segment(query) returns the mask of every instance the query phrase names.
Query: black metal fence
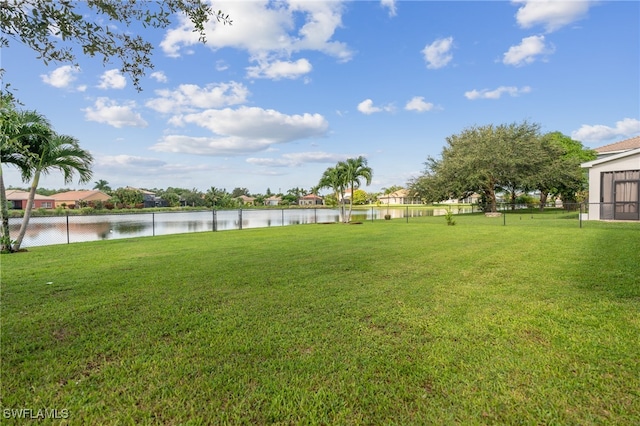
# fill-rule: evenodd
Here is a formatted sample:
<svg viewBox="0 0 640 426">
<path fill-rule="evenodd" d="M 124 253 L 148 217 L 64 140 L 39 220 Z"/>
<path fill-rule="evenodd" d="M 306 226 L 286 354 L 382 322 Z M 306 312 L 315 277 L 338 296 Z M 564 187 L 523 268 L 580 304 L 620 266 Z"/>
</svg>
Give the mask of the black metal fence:
<svg viewBox="0 0 640 426">
<path fill-rule="evenodd" d="M 219 231 L 319 223 L 336 223 L 342 220 L 345 213 L 338 209 L 324 208 L 290 208 L 286 209 L 251 209 L 162 212 L 141 212 L 131 213 L 42 216 L 31 218 L 21 247 L 28 247 L 90 241 L 196 232 Z M 524 225 L 545 220 L 570 220 L 578 227 L 583 227 L 584 221 L 598 219 L 595 213 L 614 211 L 621 208 L 617 206 L 578 204 L 560 206 L 550 205 L 541 210 L 539 206 L 502 204 L 498 206 L 491 223 L 504 226 Z M 381 206 L 354 209 L 350 221 L 357 222 L 384 220 L 401 220 L 407 222 L 418 222 L 434 216 L 473 214 L 484 214 L 478 205 L 426 206 Z M 21 218 L 11 218 L 10 231 L 12 236 L 18 234 Z M 626 220 L 639 220 L 630 217 L 629 213 L 638 212 L 626 205 L 624 212 Z"/>
</svg>

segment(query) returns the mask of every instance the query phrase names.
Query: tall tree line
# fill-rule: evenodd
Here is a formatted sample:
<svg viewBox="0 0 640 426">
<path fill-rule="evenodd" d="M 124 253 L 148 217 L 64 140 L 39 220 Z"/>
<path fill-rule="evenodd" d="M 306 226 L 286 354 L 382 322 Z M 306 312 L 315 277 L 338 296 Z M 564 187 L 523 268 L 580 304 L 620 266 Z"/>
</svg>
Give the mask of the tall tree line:
<svg viewBox="0 0 640 426">
<path fill-rule="evenodd" d="M 496 212 L 497 208 L 497 193 L 506 193 L 513 202 L 518 192 L 540 191 L 542 209 L 549 195 L 558 196 L 566 203 L 576 203 L 576 194 L 585 188 L 586 178 L 580 164 L 595 158 L 595 152 L 585 148 L 582 144 L 559 132 L 540 134 L 540 124 L 525 122 L 497 125 L 473 126 L 446 138 L 446 144 L 439 159 L 428 156 L 423 174 L 409 182 L 409 188 L 426 202 L 435 202 L 453 198 L 463 198 L 473 193 L 481 194 L 486 211 Z"/>
</svg>

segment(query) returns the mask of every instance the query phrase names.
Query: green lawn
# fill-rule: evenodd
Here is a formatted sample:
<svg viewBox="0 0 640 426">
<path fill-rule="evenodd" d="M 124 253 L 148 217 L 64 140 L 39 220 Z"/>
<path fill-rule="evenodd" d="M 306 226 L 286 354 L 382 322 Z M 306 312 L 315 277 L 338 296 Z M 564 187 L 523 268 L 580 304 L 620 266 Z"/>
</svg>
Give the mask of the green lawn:
<svg viewBox="0 0 640 426">
<path fill-rule="evenodd" d="M 9 409 L 60 410 L 70 424 L 399 424 L 640 424 L 640 223 L 591 223 L 579 229 L 577 220 L 543 220 L 511 215 L 508 223 L 478 215 L 456 216 L 456 226 L 446 226 L 443 217 L 368 222 L 358 225 L 308 225 L 142 238 L 33 248 L 23 253 L 2 256 L 1 403 L 3 424 L 11 424 Z"/>
</svg>

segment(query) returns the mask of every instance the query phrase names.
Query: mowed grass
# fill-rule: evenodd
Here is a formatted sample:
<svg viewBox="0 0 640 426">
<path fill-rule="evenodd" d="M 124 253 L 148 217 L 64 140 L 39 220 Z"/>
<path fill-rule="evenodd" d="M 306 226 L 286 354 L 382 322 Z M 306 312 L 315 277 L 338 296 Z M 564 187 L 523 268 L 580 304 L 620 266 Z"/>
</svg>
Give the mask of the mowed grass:
<svg viewBox="0 0 640 426">
<path fill-rule="evenodd" d="M 443 217 L 369 222 L 358 225 L 307 225 L 144 238 L 32 248 L 28 252 L 2 256 L 1 409 L 68 409 L 67 423 L 78 424 L 640 424 L 640 223 L 590 223 L 580 230 L 576 220 L 520 220 L 528 226 L 501 226 L 503 221 L 478 215 L 456 216 L 457 226 L 446 226 Z"/>
</svg>

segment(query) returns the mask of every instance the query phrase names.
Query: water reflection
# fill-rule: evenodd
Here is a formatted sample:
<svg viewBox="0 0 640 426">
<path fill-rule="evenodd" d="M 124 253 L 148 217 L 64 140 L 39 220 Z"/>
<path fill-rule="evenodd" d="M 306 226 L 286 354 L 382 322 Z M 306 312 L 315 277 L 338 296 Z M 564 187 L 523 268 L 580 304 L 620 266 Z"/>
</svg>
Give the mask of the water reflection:
<svg viewBox="0 0 640 426">
<path fill-rule="evenodd" d="M 339 221 L 339 211 L 335 209 L 279 209 L 259 210 L 231 210 L 188 212 L 179 212 L 77 216 L 35 217 L 31 219 L 22 245 L 25 247 L 113 239 L 195 232 L 219 231 L 318 223 L 331 223 Z M 445 215 L 448 209 L 393 208 L 379 207 L 381 208 L 353 209 L 351 221 L 363 221 L 384 219 L 387 214 L 393 219 Z M 10 218 L 9 222 L 11 235 L 16 235 L 19 231 L 21 218 Z M 453 214 L 472 213 L 471 207 L 452 208 Z"/>
</svg>

